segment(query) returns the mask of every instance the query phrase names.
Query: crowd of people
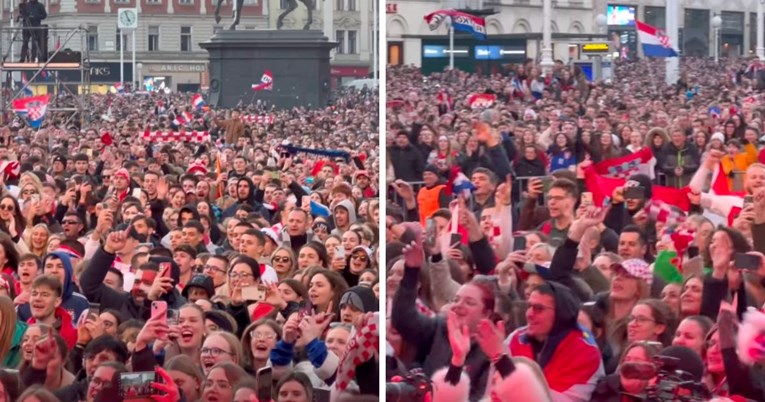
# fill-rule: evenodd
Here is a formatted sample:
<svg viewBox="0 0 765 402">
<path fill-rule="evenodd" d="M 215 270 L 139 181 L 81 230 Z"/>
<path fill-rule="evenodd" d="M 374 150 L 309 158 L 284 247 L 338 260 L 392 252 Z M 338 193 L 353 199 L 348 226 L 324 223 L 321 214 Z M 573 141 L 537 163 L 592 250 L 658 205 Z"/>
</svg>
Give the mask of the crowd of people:
<svg viewBox="0 0 765 402">
<path fill-rule="evenodd" d="M 465 401 L 722 401 L 765 400 L 764 366 L 765 239 L 765 102 L 759 93 L 750 60 L 681 59 L 679 81 L 664 85 L 664 60 L 616 61 L 613 78 L 591 82 L 579 68 L 558 62 L 546 73 L 532 60 L 489 76 L 454 70 L 424 76 L 417 67 L 388 67 L 386 127 L 388 202 L 386 206 L 386 308 L 389 379 L 429 377 L 436 400 Z"/>
<path fill-rule="evenodd" d="M 207 107 L 193 94 L 126 93 L 91 96 L 84 114 L 49 113 L 39 130 L 28 127 L 24 119 L 6 114 L 0 133 L 0 181 L 0 386 L 0 402 L 78 402 L 135 400 L 227 402 L 378 400 L 379 199 L 377 185 L 379 174 L 378 94 L 369 90 L 338 89 L 329 107 L 278 109 L 258 103 L 228 110 Z M 55 104 L 71 104 L 75 99 L 64 96 L 50 100 Z"/>
</svg>

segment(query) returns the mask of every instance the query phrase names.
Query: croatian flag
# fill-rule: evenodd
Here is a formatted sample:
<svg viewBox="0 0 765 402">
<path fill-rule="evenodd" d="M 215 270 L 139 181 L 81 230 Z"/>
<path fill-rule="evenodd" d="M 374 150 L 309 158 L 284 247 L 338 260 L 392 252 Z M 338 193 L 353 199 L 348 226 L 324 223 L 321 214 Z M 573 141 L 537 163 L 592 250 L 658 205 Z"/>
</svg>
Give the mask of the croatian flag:
<svg viewBox="0 0 765 402">
<path fill-rule="evenodd" d="M 122 83 L 118 82 L 119 83 L 115 83 L 112 87 L 114 92 L 117 93 L 123 93 L 124 91 L 124 87 Z"/>
<path fill-rule="evenodd" d="M 188 112 L 183 112 L 179 114 L 178 114 L 173 121 L 173 125 L 177 127 L 183 126 L 188 124 L 188 123 L 192 121 L 192 115 Z"/>
<path fill-rule="evenodd" d="M 465 174 L 458 171 L 451 182 L 451 190 L 453 194 L 460 195 L 464 196 L 466 198 L 470 196 L 475 189 L 475 187 L 470 180 Z"/>
<path fill-rule="evenodd" d="M 472 109 L 476 109 L 487 108 L 493 106 L 497 98 L 495 94 L 485 94 L 471 94 L 468 98 L 468 103 Z"/>
<path fill-rule="evenodd" d="M 272 74 L 270 70 L 266 70 L 263 75 L 261 79 L 260 84 L 252 84 L 252 90 L 257 92 L 263 90 L 271 91 L 273 86 L 273 78 Z"/>
<path fill-rule="evenodd" d="M 602 206 L 606 198 L 610 198 L 616 188 L 631 185 L 625 178 L 611 178 L 600 175 L 596 169 L 596 165 L 592 165 L 584 168 L 585 178 L 585 186 L 589 192 L 593 192 L 593 201 L 596 206 Z M 652 188 L 652 200 L 660 201 L 670 205 L 676 206 L 686 213 L 690 210 L 690 201 L 688 197 L 690 189 L 687 187 L 680 189 L 655 185 Z"/>
<path fill-rule="evenodd" d="M 29 82 L 26 76 L 25 72 L 22 72 L 21 77 L 22 86 L 22 90 L 24 95 L 24 97 L 30 97 L 34 95 L 33 91 L 32 90 L 29 86 Z"/>
<path fill-rule="evenodd" d="M 425 21 L 427 22 L 431 30 L 436 30 L 443 22 L 446 18 L 450 18 L 453 27 L 455 31 L 459 31 L 471 33 L 478 39 L 485 40 L 487 35 L 486 34 L 485 20 L 486 19 L 452 9 L 439 10 L 424 16 Z"/>
<path fill-rule="evenodd" d="M 656 161 L 650 148 L 645 148 L 632 154 L 617 158 L 608 159 L 594 165 L 595 169 L 597 173 L 606 177 L 625 179 L 634 174 L 644 174 L 653 180 L 655 177 L 655 169 Z"/>
<path fill-rule="evenodd" d="M 21 117 L 26 119 L 30 127 L 38 129 L 44 120 L 49 100 L 48 95 L 39 95 L 41 96 L 30 97 L 18 99 L 14 99 L 12 107 L 14 112 Z"/>
<path fill-rule="evenodd" d="M 643 49 L 644 55 L 647 57 L 656 57 L 660 58 L 673 57 L 678 57 L 678 52 L 673 48 L 669 38 L 664 31 L 650 25 L 635 20 L 636 25 L 638 32 L 638 36 Z"/>
<path fill-rule="evenodd" d="M 192 98 L 192 105 L 198 110 L 202 109 L 202 108 L 205 104 L 205 102 L 202 96 L 203 95 L 196 93 Z"/>
</svg>

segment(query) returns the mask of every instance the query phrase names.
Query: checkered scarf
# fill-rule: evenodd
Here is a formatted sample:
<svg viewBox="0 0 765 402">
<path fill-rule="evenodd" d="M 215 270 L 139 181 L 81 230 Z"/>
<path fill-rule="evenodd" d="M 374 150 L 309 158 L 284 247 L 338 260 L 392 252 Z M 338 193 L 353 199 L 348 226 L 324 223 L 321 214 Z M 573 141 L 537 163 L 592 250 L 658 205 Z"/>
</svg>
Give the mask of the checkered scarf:
<svg viewBox="0 0 765 402">
<path fill-rule="evenodd" d="M 644 211 L 651 219 L 657 222 L 665 223 L 670 225 L 682 223 L 686 220 L 686 216 L 671 208 L 671 205 L 665 202 L 657 200 L 651 200 L 645 205 Z"/>
<path fill-rule="evenodd" d="M 335 382 L 336 388 L 340 391 L 346 390 L 354 378 L 356 373 L 356 367 L 371 359 L 377 354 L 379 343 L 379 313 L 376 313 L 364 316 L 361 326 L 355 332 L 355 334 L 347 345 L 345 355 L 339 365 Z"/>
<path fill-rule="evenodd" d="M 143 135 L 144 140 L 151 142 L 183 142 L 202 143 L 210 141 L 210 136 L 208 132 L 204 131 L 171 132 L 152 131 L 146 131 Z"/>
</svg>

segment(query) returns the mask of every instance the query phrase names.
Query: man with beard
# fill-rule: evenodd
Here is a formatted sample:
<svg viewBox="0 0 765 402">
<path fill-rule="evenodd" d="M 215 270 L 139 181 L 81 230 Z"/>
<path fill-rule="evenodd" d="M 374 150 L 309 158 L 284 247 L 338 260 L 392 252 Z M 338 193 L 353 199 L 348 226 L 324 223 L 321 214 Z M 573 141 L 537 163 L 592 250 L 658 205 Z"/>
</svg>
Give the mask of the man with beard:
<svg viewBox="0 0 765 402">
<path fill-rule="evenodd" d="M 123 293 L 115 291 L 104 283 L 105 278 L 118 253 L 125 249 L 128 243 L 129 233 L 125 230 L 110 233 L 104 245 L 95 254 L 90 264 L 82 274 L 80 282 L 83 291 L 91 302 L 101 304 L 102 309 L 114 309 L 121 312 L 124 316 L 144 320 L 150 318 L 151 301 L 161 299 L 167 302 L 169 308 L 178 308 L 184 304 L 184 300 L 174 286 L 179 283 L 180 269 L 170 258 L 157 256 L 150 257 L 150 261 L 138 267 L 135 273 L 135 281 L 129 293 Z M 159 275 L 160 269 L 165 263 L 170 264 L 170 274 Z"/>
</svg>

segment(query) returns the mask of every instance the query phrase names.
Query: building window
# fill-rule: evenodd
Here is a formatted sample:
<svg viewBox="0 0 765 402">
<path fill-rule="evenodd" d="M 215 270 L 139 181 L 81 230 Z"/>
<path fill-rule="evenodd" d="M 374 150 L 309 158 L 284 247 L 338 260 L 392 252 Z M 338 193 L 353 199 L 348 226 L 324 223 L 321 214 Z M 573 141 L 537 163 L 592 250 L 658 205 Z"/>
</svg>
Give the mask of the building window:
<svg viewBox="0 0 765 402">
<path fill-rule="evenodd" d="M 114 3 L 122 4 L 126 4 L 129 3 L 129 0 L 114 0 Z M 100 0 L 95 1 L 97 2 Z"/>
<path fill-rule="evenodd" d="M 96 3 L 100 3 L 100 0 L 85 0 L 85 3 L 89 3 L 91 4 Z"/>
<path fill-rule="evenodd" d="M 148 41 L 148 51 L 159 51 L 159 47 L 160 31 L 159 26 L 149 26 Z"/>
<path fill-rule="evenodd" d="M 356 54 L 358 53 L 357 46 L 357 31 L 353 30 L 349 30 L 348 33 L 348 40 L 347 53 L 350 54 Z"/>
<path fill-rule="evenodd" d="M 344 9 L 344 0 L 336 0 L 336 10 L 339 11 L 343 11 Z"/>
<path fill-rule="evenodd" d="M 87 29 L 87 35 L 88 51 L 98 51 L 98 31 L 97 26 L 93 25 L 89 25 Z"/>
<path fill-rule="evenodd" d="M 124 50 L 129 50 L 130 48 L 128 35 L 123 33 L 121 36 L 119 30 L 116 34 L 115 40 L 116 46 L 115 44 L 116 51 L 119 51 L 123 49 L 121 47 L 124 42 Z M 120 40 L 120 35 L 122 38 L 122 43 Z"/>
<path fill-rule="evenodd" d="M 147 4 L 161 4 L 161 0 L 146 0 Z"/>
<path fill-rule="evenodd" d="M 348 6 L 347 10 L 350 11 L 356 11 L 356 0 L 348 0 Z"/>
<path fill-rule="evenodd" d="M 192 5 L 194 4 L 193 0 L 179 0 L 179 4 L 182 5 Z"/>
<path fill-rule="evenodd" d="M 345 32 L 342 30 L 336 30 L 335 41 L 339 43 L 338 44 L 336 49 L 338 54 L 344 54 L 345 52 Z"/>
<path fill-rule="evenodd" d="M 280 0 L 279 4 L 279 8 L 282 10 L 286 10 L 289 6 L 289 0 Z"/>
<path fill-rule="evenodd" d="M 181 27 L 181 34 L 180 43 L 182 52 L 188 52 L 192 51 L 192 38 L 191 27 L 185 26 L 187 27 Z"/>
</svg>

